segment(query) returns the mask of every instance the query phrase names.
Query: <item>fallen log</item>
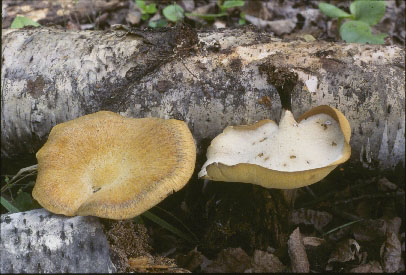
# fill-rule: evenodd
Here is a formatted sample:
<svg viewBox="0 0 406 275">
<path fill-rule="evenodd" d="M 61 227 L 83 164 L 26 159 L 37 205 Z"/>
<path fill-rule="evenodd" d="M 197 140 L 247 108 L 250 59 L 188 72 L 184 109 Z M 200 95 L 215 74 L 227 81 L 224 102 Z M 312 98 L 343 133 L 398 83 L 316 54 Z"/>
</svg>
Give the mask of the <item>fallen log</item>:
<svg viewBox="0 0 406 275">
<path fill-rule="evenodd" d="M 110 258 L 110 249 L 105 234 L 103 233 L 102 226 L 97 218 L 93 217 L 64 217 L 59 215 L 55 215 L 43 209 L 30 210 L 31 211 L 2 215 L 0 221 L 1 229 L 0 254 L 0 273 L 108 273 L 117 271 Z"/>
<path fill-rule="evenodd" d="M 146 31 L 121 30 L 105 31 L 69 31 L 52 28 L 34 28 L 15 30 L 2 30 L 2 73 L 1 158 L 14 159 L 26 154 L 34 154 L 46 140 L 47 136 L 54 125 L 99 110 L 108 110 L 132 117 L 148 117 L 177 118 L 187 122 L 199 146 L 204 139 L 211 139 L 229 125 L 247 124 L 266 118 L 278 121 L 281 109 L 279 97 L 275 88 L 257 68 L 265 62 L 290 69 L 298 73 L 300 80 L 293 93 L 292 108 L 296 117 L 313 107 L 325 104 L 338 108 L 345 114 L 352 126 L 351 144 L 353 151 L 351 159 L 372 167 L 392 168 L 399 164 L 404 166 L 405 140 L 405 113 L 404 50 L 396 46 L 367 45 L 323 42 L 283 41 L 249 28 L 196 32 L 183 26 L 178 28 Z"/>
</svg>

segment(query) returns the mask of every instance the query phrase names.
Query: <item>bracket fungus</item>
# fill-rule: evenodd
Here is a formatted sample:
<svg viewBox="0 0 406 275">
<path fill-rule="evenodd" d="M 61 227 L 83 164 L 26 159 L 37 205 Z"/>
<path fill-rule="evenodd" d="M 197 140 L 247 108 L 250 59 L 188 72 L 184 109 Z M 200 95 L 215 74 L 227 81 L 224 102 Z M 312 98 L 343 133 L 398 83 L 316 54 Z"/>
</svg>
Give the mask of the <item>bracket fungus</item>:
<svg viewBox="0 0 406 275">
<path fill-rule="evenodd" d="M 207 160 L 204 164 L 199 174 L 200 178 L 218 181 L 252 183 L 268 188 L 287 189 L 292 189 L 312 184 L 321 180 L 340 164 L 348 160 L 351 153 L 351 148 L 349 144 L 351 133 L 350 123 L 339 110 L 325 105 L 314 108 L 305 113 L 296 122 L 290 109 L 291 102 L 290 93 L 295 85 L 295 74 L 285 70 L 277 72 L 274 66 L 267 67 L 268 79 L 276 88 L 280 96 L 283 109 L 279 125 L 270 119 L 263 120 L 251 125 L 229 126 L 221 134 L 214 138 L 207 152 Z"/>
<path fill-rule="evenodd" d="M 69 216 L 78 215 L 89 215 L 113 219 L 127 219 L 138 215 L 156 205 L 171 193 L 180 189 L 188 182 L 194 170 L 196 154 L 196 150 L 193 137 L 186 124 L 182 121 L 171 119 L 167 120 L 158 118 L 126 118 L 114 113 L 106 111 L 101 111 L 93 114 L 86 115 L 70 121 L 56 125 L 52 130 L 45 145 L 37 152 L 36 156 L 38 160 L 38 174 L 36 183 L 33 190 L 33 196 L 43 207 L 52 212 Z"/>
</svg>

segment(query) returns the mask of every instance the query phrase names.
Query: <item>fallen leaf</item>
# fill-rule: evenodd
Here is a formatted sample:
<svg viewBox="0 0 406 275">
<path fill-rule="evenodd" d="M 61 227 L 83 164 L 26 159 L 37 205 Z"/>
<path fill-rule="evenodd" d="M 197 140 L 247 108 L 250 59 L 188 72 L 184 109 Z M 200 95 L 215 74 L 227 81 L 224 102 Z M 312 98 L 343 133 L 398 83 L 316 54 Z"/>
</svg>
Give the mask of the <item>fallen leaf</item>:
<svg viewBox="0 0 406 275">
<path fill-rule="evenodd" d="M 317 211 L 310 209 L 306 209 L 302 208 L 300 209 L 294 210 L 291 215 L 291 222 L 296 225 L 300 224 L 313 225 L 315 229 L 319 231 L 323 228 L 329 223 L 330 223 L 332 219 L 332 215 L 330 213 L 322 211 Z"/>
<path fill-rule="evenodd" d="M 144 256 L 139 256 L 141 257 L 131 258 L 128 261 L 129 266 L 134 269 L 144 269 L 153 264 L 153 262 L 154 262 L 152 257 Z"/>
<path fill-rule="evenodd" d="M 387 228 L 387 223 L 382 219 L 368 219 L 355 224 L 352 227 L 353 235 L 356 241 L 373 241 L 379 239 L 380 239 L 384 240 Z"/>
<path fill-rule="evenodd" d="M 191 271 L 193 271 L 197 269 L 203 263 L 204 259 L 204 257 L 201 252 L 199 252 L 196 248 L 188 252 L 188 254 L 184 255 L 178 255 L 176 259 L 177 265 L 181 267 L 185 268 Z"/>
<path fill-rule="evenodd" d="M 388 232 L 387 235 L 386 241 L 382 244 L 380 252 L 381 258 L 383 264 L 383 268 L 385 272 L 392 273 L 398 271 L 400 265 L 401 257 L 401 244 L 396 234 L 392 232 Z"/>
<path fill-rule="evenodd" d="M 372 261 L 366 264 L 363 264 L 350 270 L 351 273 L 383 273 L 382 267 L 381 266 L 379 262 L 375 261 Z"/>
<path fill-rule="evenodd" d="M 288 249 L 289 255 L 291 262 L 291 267 L 293 272 L 295 272 L 308 273 L 310 269 L 309 263 L 305 249 L 300 232 L 299 227 L 292 232 L 292 233 L 289 238 L 288 243 Z"/>
<path fill-rule="evenodd" d="M 282 272 L 287 268 L 280 262 L 279 258 L 272 254 L 264 251 L 259 250 L 255 250 L 254 253 L 252 260 L 252 268 L 245 270 L 245 273 L 251 272 L 256 273 L 277 273 Z"/>
<path fill-rule="evenodd" d="M 396 235 L 400 234 L 399 233 L 402 222 L 402 219 L 399 217 L 395 217 L 391 219 L 386 219 L 385 221 L 387 225 L 386 233 L 387 232 L 392 232 Z"/>
<path fill-rule="evenodd" d="M 347 262 L 355 259 L 355 256 L 359 253 L 360 247 L 356 240 L 352 239 L 348 239 L 338 243 L 338 244 L 331 254 L 328 263 L 333 262 Z"/>
<path fill-rule="evenodd" d="M 302 238 L 304 246 L 309 246 L 316 247 L 321 245 L 325 243 L 326 242 L 323 238 L 313 237 L 304 237 Z"/>
<path fill-rule="evenodd" d="M 251 260 L 244 250 L 240 248 L 228 248 L 222 250 L 217 256 L 216 260 L 212 262 L 205 267 L 202 266 L 202 271 L 209 273 L 215 273 L 238 272 L 243 272 L 251 267 Z"/>
<path fill-rule="evenodd" d="M 383 177 L 384 178 L 379 179 L 378 183 L 377 181 L 378 189 L 381 191 L 393 191 L 399 188 L 398 187 L 396 184 L 395 184 L 389 181 L 387 178 Z"/>
</svg>

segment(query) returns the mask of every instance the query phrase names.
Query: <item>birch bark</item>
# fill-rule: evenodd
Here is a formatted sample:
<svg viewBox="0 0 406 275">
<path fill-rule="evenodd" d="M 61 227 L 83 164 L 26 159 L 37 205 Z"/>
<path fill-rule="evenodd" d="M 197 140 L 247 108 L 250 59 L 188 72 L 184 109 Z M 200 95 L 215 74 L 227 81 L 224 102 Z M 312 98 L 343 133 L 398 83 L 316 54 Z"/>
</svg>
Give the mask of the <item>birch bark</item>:
<svg viewBox="0 0 406 275">
<path fill-rule="evenodd" d="M 300 80 L 294 91 L 292 106 L 295 117 L 313 107 L 324 104 L 338 108 L 346 115 L 352 126 L 352 161 L 362 161 L 366 166 L 378 165 L 382 168 L 392 168 L 399 163 L 404 163 L 405 149 L 405 62 L 404 49 L 396 46 L 367 45 L 323 42 L 283 41 L 249 28 L 200 32 L 196 33 L 192 30 L 163 30 L 141 33 L 128 33 L 122 30 L 110 31 L 69 31 L 51 28 L 3 30 L 2 38 L 1 107 L 1 156 L 6 159 L 17 158 L 24 154 L 34 154 L 46 140 L 47 136 L 54 125 L 99 110 L 110 110 L 131 117 L 155 117 L 180 119 L 187 122 L 199 146 L 203 140 L 215 138 L 227 125 L 248 124 L 266 118 L 278 121 L 281 109 L 280 101 L 276 90 L 257 69 L 264 61 L 270 61 L 276 66 L 288 67 L 298 73 Z"/>
</svg>

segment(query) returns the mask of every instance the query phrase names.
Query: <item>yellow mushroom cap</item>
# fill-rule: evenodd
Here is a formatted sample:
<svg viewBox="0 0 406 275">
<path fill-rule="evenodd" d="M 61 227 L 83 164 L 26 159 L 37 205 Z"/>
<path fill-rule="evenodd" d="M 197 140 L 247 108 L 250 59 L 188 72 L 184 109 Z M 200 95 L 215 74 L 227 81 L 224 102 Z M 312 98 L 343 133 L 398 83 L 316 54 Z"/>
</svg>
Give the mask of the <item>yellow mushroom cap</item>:
<svg viewBox="0 0 406 275">
<path fill-rule="evenodd" d="M 303 114 L 297 122 L 290 111 L 284 110 L 279 126 L 273 120 L 262 120 L 252 125 L 230 126 L 214 139 L 208 149 L 206 162 L 199 173 L 199 177 L 216 181 L 239 182 L 257 184 L 267 188 L 290 189 L 309 185 L 319 181 L 329 174 L 335 167 L 349 159 L 351 152 L 349 142 L 351 133 L 351 129 L 348 121 L 342 113 L 336 109 L 328 106 L 319 106 Z"/>
<path fill-rule="evenodd" d="M 126 118 L 114 113 L 106 111 L 102 111 L 85 116 L 54 126 L 45 144 L 36 154 L 38 162 L 38 174 L 32 195 L 43 207 L 52 212 L 69 216 L 78 215 L 90 215 L 113 219 L 126 219 L 134 217 L 153 207 L 174 191 L 181 189 L 188 181 L 193 173 L 195 164 L 196 150 L 192 135 L 186 124 L 182 121 L 171 119 L 167 120 L 156 118 Z"/>
</svg>

